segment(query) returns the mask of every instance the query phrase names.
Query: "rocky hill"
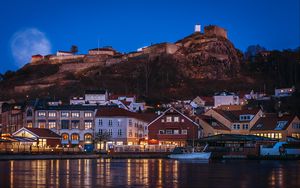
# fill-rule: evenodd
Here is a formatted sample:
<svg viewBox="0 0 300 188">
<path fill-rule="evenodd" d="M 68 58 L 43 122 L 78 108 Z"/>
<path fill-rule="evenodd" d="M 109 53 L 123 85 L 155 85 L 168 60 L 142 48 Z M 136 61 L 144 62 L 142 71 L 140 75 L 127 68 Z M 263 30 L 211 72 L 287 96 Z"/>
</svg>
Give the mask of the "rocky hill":
<svg viewBox="0 0 300 188">
<path fill-rule="evenodd" d="M 240 77 L 240 65 L 242 55 L 226 37 L 215 34 L 210 35 L 197 32 L 174 43 L 163 43 L 150 46 L 133 53 L 113 55 L 89 54 L 85 55 L 78 61 L 66 61 L 58 63 L 54 63 L 45 59 L 39 63 L 32 63 L 27 65 L 3 80 L 0 84 L 0 95 L 2 100 L 13 98 L 19 99 L 39 97 L 49 95 L 67 99 L 68 97 L 81 94 L 85 89 L 98 88 L 108 88 L 111 92 L 120 93 L 135 93 L 140 96 L 146 97 L 152 99 L 182 98 L 202 94 L 210 94 L 219 89 L 231 89 L 235 87 L 243 88 L 241 80 L 235 78 Z M 249 82 L 254 82 L 250 78 Z M 224 88 L 226 84 L 229 88 Z M 210 87 L 214 85 L 214 89 Z"/>
</svg>

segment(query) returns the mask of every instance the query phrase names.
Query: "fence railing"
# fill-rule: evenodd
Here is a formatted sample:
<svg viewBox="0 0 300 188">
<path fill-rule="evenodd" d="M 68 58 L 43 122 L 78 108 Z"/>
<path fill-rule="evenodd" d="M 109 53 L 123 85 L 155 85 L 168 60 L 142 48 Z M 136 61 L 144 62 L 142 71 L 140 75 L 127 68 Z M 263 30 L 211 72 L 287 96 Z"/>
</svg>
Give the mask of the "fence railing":
<svg viewBox="0 0 300 188">
<path fill-rule="evenodd" d="M 116 152 L 172 152 L 176 145 L 114 145 L 113 147 L 113 151 Z"/>
</svg>

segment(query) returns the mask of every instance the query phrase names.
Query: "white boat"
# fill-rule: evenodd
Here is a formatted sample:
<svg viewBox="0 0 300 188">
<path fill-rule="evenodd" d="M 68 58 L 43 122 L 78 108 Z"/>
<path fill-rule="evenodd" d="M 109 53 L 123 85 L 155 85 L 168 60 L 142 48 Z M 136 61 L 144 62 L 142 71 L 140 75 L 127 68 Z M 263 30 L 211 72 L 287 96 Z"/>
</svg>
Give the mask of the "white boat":
<svg viewBox="0 0 300 188">
<path fill-rule="evenodd" d="M 181 147 L 178 147 L 173 150 L 173 154 L 170 154 L 168 157 L 172 159 L 194 159 L 209 160 L 211 156 L 211 152 L 204 152 L 208 146 L 209 145 L 206 145 L 203 150 L 202 152 L 194 152 L 194 150 L 193 150 L 190 152 L 185 152 L 185 149 Z"/>
<path fill-rule="evenodd" d="M 169 155 L 169 158 L 174 159 L 194 159 L 209 160 L 211 155 L 211 152 L 192 152 L 190 153 L 174 154 Z"/>
</svg>

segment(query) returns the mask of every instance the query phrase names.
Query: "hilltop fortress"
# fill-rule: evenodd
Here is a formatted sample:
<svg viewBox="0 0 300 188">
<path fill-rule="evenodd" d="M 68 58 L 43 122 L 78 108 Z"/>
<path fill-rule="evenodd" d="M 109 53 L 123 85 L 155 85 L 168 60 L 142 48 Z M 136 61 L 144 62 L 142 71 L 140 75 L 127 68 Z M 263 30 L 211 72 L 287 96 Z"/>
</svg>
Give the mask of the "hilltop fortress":
<svg viewBox="0 0 300 188">
<path fill-rule="evenodd" d="M 102 64 L 106 66 L 127 61 L 133 58 L 138 58 L 139 56 L 143 56 L 147 55 L 151 57 L 158 56 L 162 54 L 173 54 L 177 52 L 180 48 L 189 46 L 184 39 L 173 43 L 161 43 L 148 46 L 140 48 L 136 51 L 128 53 L 122 53 L 118 52 L 110 46 L 107 46 L 100 48 L 89 49 L 88 54 L 75 54 L 71 52 L 67 51 L 59 51 L 55 54 L 51 54 L 44 56 L 38 54 L 32 56 L 30 64 L 32 65 L 39 64 L 76 64 L 80 64 L 84 63 L 89 64 L 93 67 L 93 64 Z M 203 42 L 207 41 L 207 38 L 222 38 L 227 39 L 227 32 L 225 29 L 215 25 L 209 25 L 204 27 L 204 33 L 201 32 L 201 27 L 198 23 L 195 27 L 195 31 L 192 35 L 196 35 L 200 41 L 197 42 Z"/>
</svg>

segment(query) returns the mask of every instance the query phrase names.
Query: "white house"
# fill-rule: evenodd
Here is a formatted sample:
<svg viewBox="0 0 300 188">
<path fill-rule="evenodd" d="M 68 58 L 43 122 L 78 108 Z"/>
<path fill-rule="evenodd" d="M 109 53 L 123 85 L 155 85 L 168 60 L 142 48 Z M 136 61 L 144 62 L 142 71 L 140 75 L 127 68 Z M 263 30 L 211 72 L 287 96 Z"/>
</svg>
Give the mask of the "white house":
<svg viewBox="0 0 300 188">
<path fill-rule="evenodd" d="M 85 102 L 89 104 L 106 104 L 108 101 L 108 94 L 107 90 L 89 90 L 85 91 Z"/>
<path fill-rule="evenodd" d="M 229 92 L 224 91 L 216 93 L 215 92 L 214 99 L 214 106 L 215 108 L 222 105 L 239 105 L 239 96 L 232 92 Z"/>
<path fill-rule="evenodd" d="M 109 134 L 110 136 L 109 142 L 107 142 L 108 146 L 113 145 L 134 145 L 139 144 L 146 139 L 147 139 L 148 135 L 147 125 L 155 116 L 155 114 L 148 114 L 134 113 L 121 108 L 111 107 L 104 107 L 97 110 L 95 121 L 95 133 L 101 135 L 105 134 Z M 104 148 L 104 145 L 98 144 L 97 149 Z"/>
<path fill-rule="evenodd" d="M 67 51 L 57 51 L 56 54 L 56 56 L 70 56 L 75 55 L 71 52 Z"/>
</svg>

